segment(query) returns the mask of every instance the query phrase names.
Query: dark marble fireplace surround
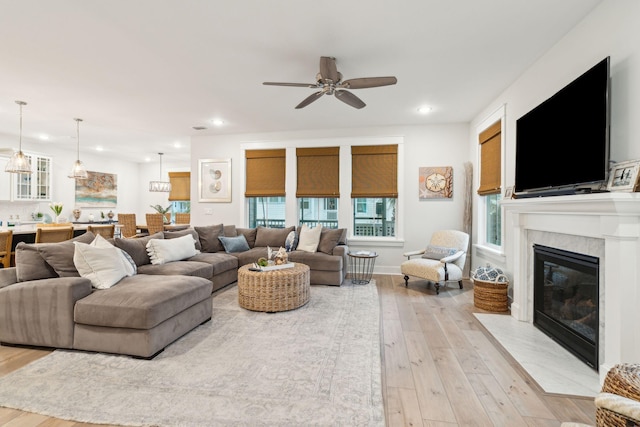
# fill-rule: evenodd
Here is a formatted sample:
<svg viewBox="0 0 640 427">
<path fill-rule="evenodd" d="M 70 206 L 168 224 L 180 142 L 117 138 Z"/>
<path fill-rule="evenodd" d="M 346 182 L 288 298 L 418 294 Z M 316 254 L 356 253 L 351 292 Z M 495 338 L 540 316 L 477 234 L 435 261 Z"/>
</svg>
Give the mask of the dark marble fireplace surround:
<svg viewBox="0 0 640 427">
<path fill-rule="evenodd" d="M 608 370 L 615 364 L 640 360 L 640 328 L 635 327 L 640 321 L 640 193 L 611 193 L 504 200 L 505 246 L 506 269 L 511 278 L 512 296 L 511 315 L 519 321 L 534 323 L 534 245 L 540 245 L 578 253 L 598 259 L 598 307 L 597 337 L 598 341 L 597 366 L 601 381 Z"/>
</svg>

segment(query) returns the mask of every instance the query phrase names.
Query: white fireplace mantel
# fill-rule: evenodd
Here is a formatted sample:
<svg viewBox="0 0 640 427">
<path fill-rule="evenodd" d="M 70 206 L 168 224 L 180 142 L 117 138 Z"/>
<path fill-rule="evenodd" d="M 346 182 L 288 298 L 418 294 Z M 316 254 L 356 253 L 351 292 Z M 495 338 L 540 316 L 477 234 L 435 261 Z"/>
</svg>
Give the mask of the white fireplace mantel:
<svg viewBox="0 0 640 427">
<path fill-rule="evenodd" d="M 600 262 L 600 347 L 599 370 L 601 378 L 614 364 L 623 362 L 636 363 L 640 360 L 640 289 L 640 193 L 611 193 L 544 197 L 503 200 L 505 224 L 505 251 L 508 273 L 512 276 L 513 296 L 510 315 L 521 321 L 533 323 L 533 299 L 532 244 L 543 236 L 563 242 L 563 249 L 585 254 L 598 250 L 590 248 L 589 242 L 597 242 L 602 250 Z"/>
</svg>

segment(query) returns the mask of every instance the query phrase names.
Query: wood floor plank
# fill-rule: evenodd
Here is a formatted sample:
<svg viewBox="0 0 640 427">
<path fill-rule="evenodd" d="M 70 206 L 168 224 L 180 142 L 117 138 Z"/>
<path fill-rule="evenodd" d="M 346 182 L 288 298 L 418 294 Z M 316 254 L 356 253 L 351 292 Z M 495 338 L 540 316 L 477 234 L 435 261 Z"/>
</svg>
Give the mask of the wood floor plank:
<svg viewBox="0 0 640 427">
<path fill-rule="evenodd" d="M 412 426 L 423 426 L 421 415 L 415 390 L 411 389 L 391 387 L 387 389 L 389 406 L 387 408 L 387 425 L 391 427 Z"/>
<path fill-rule="evenodd" d="M 499 426 L 522 426 L 527 425 L 525 421 L 504 392 L 497 383 L 492 375 L 469 374 L 468 378 L 476 394 L 486 410 L 494 425 Z"/>
<path fill-rule="evenodd" d="M 433 362 L 433 357 L 429 349 L 428 345 L 422 332 L 406 331 L 405 338 L 409 360 L 410 360 L 415 386 L 415 392 L 418 399 L 420 410 L 422 414 L 422 418 L 428 420 L 450 422 L 457 422 L 451 404 L 444 386 L 439 375 L 437 367 Z"/>
<path fill-rule="evenodd" d="M 402 331 L 402 323 L 398 320 L 384 321 L 383 329 L 384 341 L 384 360 L 385 372 L 387 376 L 387 387 L 414 388 L 413 378 Z"/>
<path fill-rule="evenodd" d="M 555 416 L 555 418 L 567 421 L 571 421 L 579 423 L 588 423 L 592 420 L 585 414 L 582 411 L 576 404 L 574 400 L 567 398 L 557 397 L 553 398 L 544 396 L 543 399 Z M 594 406 L 594 412 L 595 410 L 595 404 Z"/>
<path fill-rule="evenodd" d="M 474 346 L 470 343 L 462 330 L 452 317 L 450 311 L 436 318 L 450 344 L 450 348 L 453 350 L 464 372 L 471 374 L 488 374 L 490 372 L 483 360 L 478 355 Z"/>
<path fill-rule="evenodd" d="M 436 365 L 449 399 L 452 402 L 461 402 L 461 404 L 451 404 L 458 424 L 462 426 L 493 426 L 492 422 L 474 391 L 465 373 L 456 358 L 454 351 L 450 349 L 437 348 L 432 350 L 433 360 Z"/>
</svg>

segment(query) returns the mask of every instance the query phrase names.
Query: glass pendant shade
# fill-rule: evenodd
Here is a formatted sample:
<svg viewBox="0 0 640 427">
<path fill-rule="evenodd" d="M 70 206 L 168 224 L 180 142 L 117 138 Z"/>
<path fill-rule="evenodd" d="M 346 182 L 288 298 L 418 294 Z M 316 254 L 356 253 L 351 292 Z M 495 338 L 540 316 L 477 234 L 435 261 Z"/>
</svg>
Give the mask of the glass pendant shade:
<svg viewBox="0 0 640 427">
<path fill-rule="evenodd" d="M 79 131 L 79 123 L 83 120 L 79 118 L 75 118 L 77 125 L 77 159 L 74 164 L 68 176 L 69 178 L 78 179 L 88 179 L 88 174 L 86 168 L 82 162 L 79 158 L 79 148 L 80 144 Z"/>
<path fill-rule="evenodd" d="M 15 101 L 20 107 L 20 124 L 19 143 L 19 147 L 18 151 L 13 154 L 10 158 L 5 168 L 5 171 L 11 173 L 22 173 L 31 174 L 32 172 L 30 161 L 28 156 L 23 153 L 21 148 L 22 136 L 22 107 L 27 103 L 22 101 Z"/>
<path fill-rule="evenodd" d="M 158 153 L 160 157 L 160 180 L 156 181 L 150 181 L 149 186 L 149 192 L 171 192 L 171 183 L 166 181 L 162 181 L 162 157 L 163 153 Z"/>
</svg>

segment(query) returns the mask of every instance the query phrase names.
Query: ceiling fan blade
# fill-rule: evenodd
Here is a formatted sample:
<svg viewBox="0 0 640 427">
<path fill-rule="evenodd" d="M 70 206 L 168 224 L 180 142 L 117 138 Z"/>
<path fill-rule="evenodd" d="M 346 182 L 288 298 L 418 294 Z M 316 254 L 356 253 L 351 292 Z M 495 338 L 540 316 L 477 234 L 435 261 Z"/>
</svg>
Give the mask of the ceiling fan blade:
<svg viewBox="0 0 640 427">
<path fill-rule="evenodd" d="M 347 89 L 355 89 L 377 87 L 382 86 L 393 85 L 397 83 L 396 77 L 391 76 L 387 77 L 381 77 L 359 78 L 347 80 L 341 83 L 339 87 L 343 87 Z"/>
<path fill-rule="evenodd" d="M 299 109 L 300 109 L 305 107 L 320 98 L 324 93 L 324 91 L 319 91 L 314 93 L 306 98 L 294 108 Z"/>
<path fill-rule="evenodd" d="M 335 90 L 334 94 L 336 98 L 349 105 L 355 108 L 360 109 L 367 105 L 359 98 L 355 95 L 345 90 Z"/>
<path fill-rule="evenodd" d="M 294 87 L 302 87 L 315 88 L 316 86 L 315 84 L 301 83 L 291 83 L 271 82 L 263 82 L 263 85 L 287 86 Z"/>
<path fill-rule="evenodd" d="M 322 56 L 320 59 L 320 73 L 321 77 L 325 80 L 330 80 L 336 84 L 340 79 L 339 72 L 338 74 L 336 63 L 334 57 L 328 57 Z"/>
</svg>

